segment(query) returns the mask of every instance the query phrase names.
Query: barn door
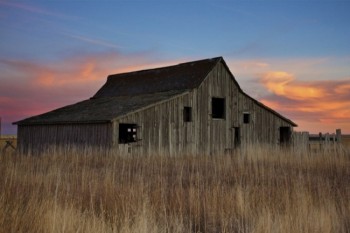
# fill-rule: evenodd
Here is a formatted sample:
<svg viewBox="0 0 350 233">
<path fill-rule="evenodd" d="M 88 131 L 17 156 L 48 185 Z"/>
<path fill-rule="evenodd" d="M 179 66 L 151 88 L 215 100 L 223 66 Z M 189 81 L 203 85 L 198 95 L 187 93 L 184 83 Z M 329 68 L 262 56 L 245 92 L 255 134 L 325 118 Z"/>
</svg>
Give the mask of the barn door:
<svg viewBox="0 0 350 233">
<path fill-rule="evenodd" d="M 280 145 L 285 146 L 291 145 L 290 144 L 291 138 L 291 128 L 289 127 L 280 127 Z"/>
<path fill-rule="evenodd" d="M 240 131 L 240 127 L 234 127 L 234 148 L 238 148 L 239 147 L 241 142 L 240 137 L 241 139 Z"/>
</svg>

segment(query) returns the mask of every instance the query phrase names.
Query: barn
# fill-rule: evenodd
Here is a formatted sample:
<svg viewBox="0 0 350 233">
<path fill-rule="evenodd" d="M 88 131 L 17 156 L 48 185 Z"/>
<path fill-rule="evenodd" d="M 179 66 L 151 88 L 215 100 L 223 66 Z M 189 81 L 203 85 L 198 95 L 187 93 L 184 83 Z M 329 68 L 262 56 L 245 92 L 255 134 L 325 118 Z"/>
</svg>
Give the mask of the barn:
<svg viewBox="0 0 350 233">
<path fill-rule="evenodd" d="M 242 90 L 222 57 L 189 62 L 171 66 L 118 74 L 108 76 L 106 83 L 89 99 L 13 123 L 18 125 L 18 146 L 22 151 L 35 150 L 41 150 L 49 146 L 62 146 L 71 145 L 90 146 L 102 148 L 113 148 L 116 152 L 141 154 L 156 153 L 175 155 L 180 153 L 203 154 L 214 154 L 232 150 L 238 147 L 256 143 L 276 145 L 289 145 L 295 123 L 251 97 Z"/>
</svg>

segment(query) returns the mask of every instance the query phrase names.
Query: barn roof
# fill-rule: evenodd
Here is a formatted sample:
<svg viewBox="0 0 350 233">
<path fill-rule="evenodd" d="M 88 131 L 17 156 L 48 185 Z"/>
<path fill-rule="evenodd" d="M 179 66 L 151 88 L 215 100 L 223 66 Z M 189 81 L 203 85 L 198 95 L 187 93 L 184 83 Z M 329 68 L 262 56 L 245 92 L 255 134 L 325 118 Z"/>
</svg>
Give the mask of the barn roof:
<svg viewBox="0 0 350 233">
<path fill-rule="evenodd" d="M 24 120 L 14 123 L 20 125 L 55 124 L 80 123 L 102 123 L 109 122 L 115 118 L 124 115 L 133 111 L 141 109 L 154 103 L 160 102 L 184 93 L 186 91 L 170 91 L 166 92 L 163 92 L 151 94 L 145 94 L 134 96 L 123 96 L 99 98 L 86 100 L 51 111 L 43 114 L 28 118 Z"/>
<path fill-rule="evenodd" d="M 216 57 L 216 58 L 194 61 L 171 66 L 112 75 L 108 76 L 107 81 L 97 92 L 94 96 L 87 100 L 60 108 L 47 113 L 25 119 L 14 123 L 20 125 L 43 124 L 86 123 L 109 122 L 118 117 L 145 107 L 168 99 L 193 89 L 198 88 L 218 62 L 222 62 L 229 72 L 239 91 L 262 107 L 296 127 L 298 125 L 246 94 L 240 87 L 222 57 Z"/>
<path fill-rule="evenodd" d="M 154 93 L 175 90 L 190 90 L 199 86 L 218 62 L 223 59 L 221 57 L 197 61 L 189 62 L 167 67 L 145 70 L 112 75 L 108 76 L 107 81 L 97 93 L 91 98 L 96 98 L 116 96 L 132 96 L 141 94 Z"/>
</svg>

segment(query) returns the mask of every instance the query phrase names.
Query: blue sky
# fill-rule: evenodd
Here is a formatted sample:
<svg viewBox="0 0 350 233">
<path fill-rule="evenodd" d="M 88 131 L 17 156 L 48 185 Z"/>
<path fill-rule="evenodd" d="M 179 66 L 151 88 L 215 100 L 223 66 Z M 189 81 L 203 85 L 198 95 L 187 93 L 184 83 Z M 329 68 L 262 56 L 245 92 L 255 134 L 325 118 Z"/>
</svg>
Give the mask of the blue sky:
<svg viewBox="0 0 350 233">
<path fill-rule="evenodd" d="M 223 56 L 242 88 L 250 95 L 290 118 L 300 125 L 298 131 L 325 132 L 334 132 L 336 128 L 342 128 L 343 132 L 350 133 L 350 26 L 350 1 L 311 0 L 277 1 L 190 1 L 141 1 L 83 0 L 61 1 L 56 0 L 36 1 L 20 1 L 0 0 L 0 113 L 3 123 L 3 134 L 16 134 L 16 128 L 9 123 L 88 98 L 93 95 L 105 81 L 108 74 L 139 69 L 175 64 L 186 61 Z"/>
</svg>

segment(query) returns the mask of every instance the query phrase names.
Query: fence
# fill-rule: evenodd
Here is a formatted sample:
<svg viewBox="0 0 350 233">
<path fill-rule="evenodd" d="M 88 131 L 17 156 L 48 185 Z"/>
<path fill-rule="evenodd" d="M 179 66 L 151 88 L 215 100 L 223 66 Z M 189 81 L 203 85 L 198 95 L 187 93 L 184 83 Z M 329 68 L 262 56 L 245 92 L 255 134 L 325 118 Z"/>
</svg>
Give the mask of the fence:
<svg viewBox="0 0 350 233">
<path fill-rule="evenodd" d="M 336 133 L 328 134 L 330 133 L 322 134 L 323 133 L 315 134 L 309 134 L 309 132 L 293 132 L 292 138 L 293 140 L 293 147 L 297 149 L 304 150 L 308 150 L 314 152 L 325 150 L 329 150 L 334 151 L 340 149 L 338 148 L 346 149 L 350 151 L 350 135 L 342 135 L 340 129 L 336 129 Z"/>
<path fill-rule="evenodd" d="M 0 152 L 1 154 L 9 151 L 15 151 L 17 147 L 17 137 L 15 136 L 11 136 L 4 135 L 0 136 Z"/>
</svg>

